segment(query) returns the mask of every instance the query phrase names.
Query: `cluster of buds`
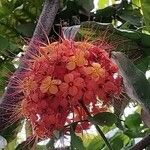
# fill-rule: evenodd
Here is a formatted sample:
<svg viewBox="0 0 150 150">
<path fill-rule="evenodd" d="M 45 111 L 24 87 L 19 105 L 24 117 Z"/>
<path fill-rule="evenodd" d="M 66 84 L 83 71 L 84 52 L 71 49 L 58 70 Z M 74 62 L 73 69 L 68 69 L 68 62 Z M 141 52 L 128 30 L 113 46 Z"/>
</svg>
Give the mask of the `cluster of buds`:
<svg viewBox="0 0 150 150">
<path fill-rule="evenodd" d="M 121 85 L 122 80 L 118 73 L 118 69 L 116 65 L 112 61 L 109 57 L 109 54 L 102 48 L 89 42 L 83 41 L 77 42 L 70 40 L 64 40 L 61 42 L 56 42 L 42 46 L 38 46 L 38 54 L 31 54 L 31 58 L 28 62 L 28 71 L 24 72 L 24 77 L 20 85 L 23 96 L 21 107 L 22 108 L 21 112 L 25 118 L 31 122 L 33 129 L 33 134 L 43 139 L 53 136 L 55 131 L 62 131 L 64 128 L 64 126 L 73 122 L 86 119 L 87 115 L 81 105 L 81 103 L 85 105 L 89 110 L 92 116 L 93 115 L 101 111 L 106 111 L 113 97 L 117 97 L 121 92 Z M 83 129 L 88 129 L 90 125 L 88 122 L 81 122 L 77 128 L 80 133 Z"/>
</svg>

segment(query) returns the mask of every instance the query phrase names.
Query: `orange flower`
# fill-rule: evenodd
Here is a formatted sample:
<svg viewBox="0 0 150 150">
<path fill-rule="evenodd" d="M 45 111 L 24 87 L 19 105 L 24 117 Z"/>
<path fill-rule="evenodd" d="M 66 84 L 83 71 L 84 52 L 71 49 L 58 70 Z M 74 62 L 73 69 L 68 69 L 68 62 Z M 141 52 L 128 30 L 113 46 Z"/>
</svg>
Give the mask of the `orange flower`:
<svg viewBox="0 0 150 150">
<path fill-rule="evenodd" d="M 74 96 L 78 94 L 80 89 L 84 87 L 84 80 L 80 77 L 75 78 L 73 74 L 69 73 L 71 74 L 66 74 L 64 77 L 64 81 L 66 82 L 64 82 L 59 86 L 61 87 L 59 87 L 62 92 L 68 92 L 66 93 L 72 96 Z"/>
<path fill-rule="evenodd" d="M 85 68 L 85 70 L 86 74 L 91 76 L 95 81 L 98 81 L 100 78 L 101 76 L 103 78 L 105 73 L 105 69 L 103 69 L 99 63 L 92 63 L 92 67 L 89 67 Z"/>
<path fill-rule="evenodd" d="M 79 67 L 83 66 L 87 64 L 87 60 L 85 58 L 85 53 L 81 50 L 77 50 L 74 56 L 72 56 L 69 58 L 69 62 L 67 64 L 66 68 L 69 70 L 73 70 L 77 67 Z"/>
<path fill-rule="evenodd" d="M 58 87 L 56 86 L 61 84 L 61 80 L 53 80 L 51 76 L 47 76 L 42 82 L 40 88 L 40 89 L 42 93 L 47 93 L 47 92 L 51 94 L 56 94 L 58 91 Z"/>
</svg>

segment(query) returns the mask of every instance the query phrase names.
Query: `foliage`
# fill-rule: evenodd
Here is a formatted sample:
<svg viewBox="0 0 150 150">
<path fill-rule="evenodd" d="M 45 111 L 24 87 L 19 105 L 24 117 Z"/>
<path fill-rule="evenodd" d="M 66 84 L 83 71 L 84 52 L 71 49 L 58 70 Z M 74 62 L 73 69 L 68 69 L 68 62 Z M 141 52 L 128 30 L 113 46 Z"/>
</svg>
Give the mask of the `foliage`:
<svg viewBox="0 0 150 150">
<path fill-rule="evenodd" d="M 126 0 L 122 0 L 120 4 L 114 0 L 102 0 L 98 1 L 95 12 L 90 12 L 94 7 L 93 0 L 62 0 L 59 12 L 56 17 L 54 23 L 54 28 L 48 36 L 52 42 L 59 38 L 59 32 L 62 26 L 67 28 L 67 32 L 64 31 L 64 34 L 68 34 L 67 37 L 71 37 L 70 34 L 75 34 L 75 40 L 89 39 L 91 42 L 98 37 L 102 37 L 101 41 L 105 40 L 112 45 L 113 45 L 112 50 L 117 52 L 112 53 L 112 57 L 117 63 L 123 76 L 126 94 L 122 96 L 122 102 L 118 104 L 119 108 L 114 107 L 114 112 L 118 111 L 121 114 L 105 113 L 100 113 L 88 118 L 93 124 L 99 125 L 99 126 L 107 138 L 114 150 L 129 149 L 135 144 L 137 138 L 141 138 L 150 133 L 149 127 L 145 124 L 140 112 L 141 106 L 149 110 L 150 106 L 149 99 L 150 101 L 150 95 L 149 91 L 150 87 L 149 81 L 145 78 L 145 74 L 150 68 L 150 21 L 149 17 L 150 11 L 150 0 L 132 0 L 129 2 Z M 25 52 L 25 48 L 23 46 L 27 45 L 31 38 L 36 24 L 41 11 L 44 0 L 0 0 L 0 96 L 1 98 L 9 79 L 13 72 L 15 71 L 18 64 L 18 57 Z M 72 125 L 70 130 L 71 136 L 71 146 L 65 145 L 67 149 L 85 149 L 90 150 L 92 149 L 97 150 L 99 149 L 108 150 L 102 138 L 98 136 L 96 132 L 89 132 L 87 136 L 83 136 L 80 134 L 75 133 L 74 126 Z M 6 150 L 19 149 L 31 149 L 30 146 L 35 145 L 33 141 L 28 141 L 31 137 L 26 141 L 19 144 L 17 134 L 22 126 L 21 122 L 11 126 L 11 122 L 9 127 L 0 133 L 0 149 L 5 143 L 5 138 L 8 143 Z M 123 114 L 126 105 L 124 105 L 124 99 L 128 99 L 133 105 L 133 99 L 141 104 L 134 108 L 134 112 L 128 116 L 124 112 Z M 50 140 L 48 144 L 37 145 L 37 149 L 43 149 L 45 150 L 53 147 L 58 140 L 57 136 Z"/>
</svg>

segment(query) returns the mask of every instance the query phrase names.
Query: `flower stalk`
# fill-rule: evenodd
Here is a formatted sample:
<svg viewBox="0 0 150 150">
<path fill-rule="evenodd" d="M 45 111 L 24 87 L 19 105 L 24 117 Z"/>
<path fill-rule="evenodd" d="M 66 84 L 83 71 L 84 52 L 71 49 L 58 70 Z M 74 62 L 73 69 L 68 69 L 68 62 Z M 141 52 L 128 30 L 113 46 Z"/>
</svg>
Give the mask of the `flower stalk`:
<svg viewBox="0 0 150 150">
<path fill-rule="evenodd" d="M 101 137 L 104 141 L 109 150 L 113 150 L 113 149 L 110 144 L 106 137 L 105 136 L 103 132 L 97 124 L 93 124 L 95 127 L 97 131 L 100 135 Z M 80 103 L 82 107 L 90 119 L 92 117 L 89 111 L 85 105 L 81 100 Z"/>
</svg>

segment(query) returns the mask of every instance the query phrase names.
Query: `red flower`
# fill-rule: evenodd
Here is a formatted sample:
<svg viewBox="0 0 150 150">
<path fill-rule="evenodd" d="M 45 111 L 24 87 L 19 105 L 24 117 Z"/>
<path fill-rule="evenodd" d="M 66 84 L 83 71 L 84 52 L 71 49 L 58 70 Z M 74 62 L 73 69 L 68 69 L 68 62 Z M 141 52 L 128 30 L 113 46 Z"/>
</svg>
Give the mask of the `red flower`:
<svg viewBox="0 0 150 150">
<path fill-rule="evenodd" d="M 61 91 L 68 94 L 72 96 L 78 95 L 79 91 L 85 86 L 83 78 L 79 77 L 75 78 L 73 74 L 71 72 L 70 74 L 66 74 L 64 77 L 64 82 L 59 86 L 60 90 Z"/>
</svg>

